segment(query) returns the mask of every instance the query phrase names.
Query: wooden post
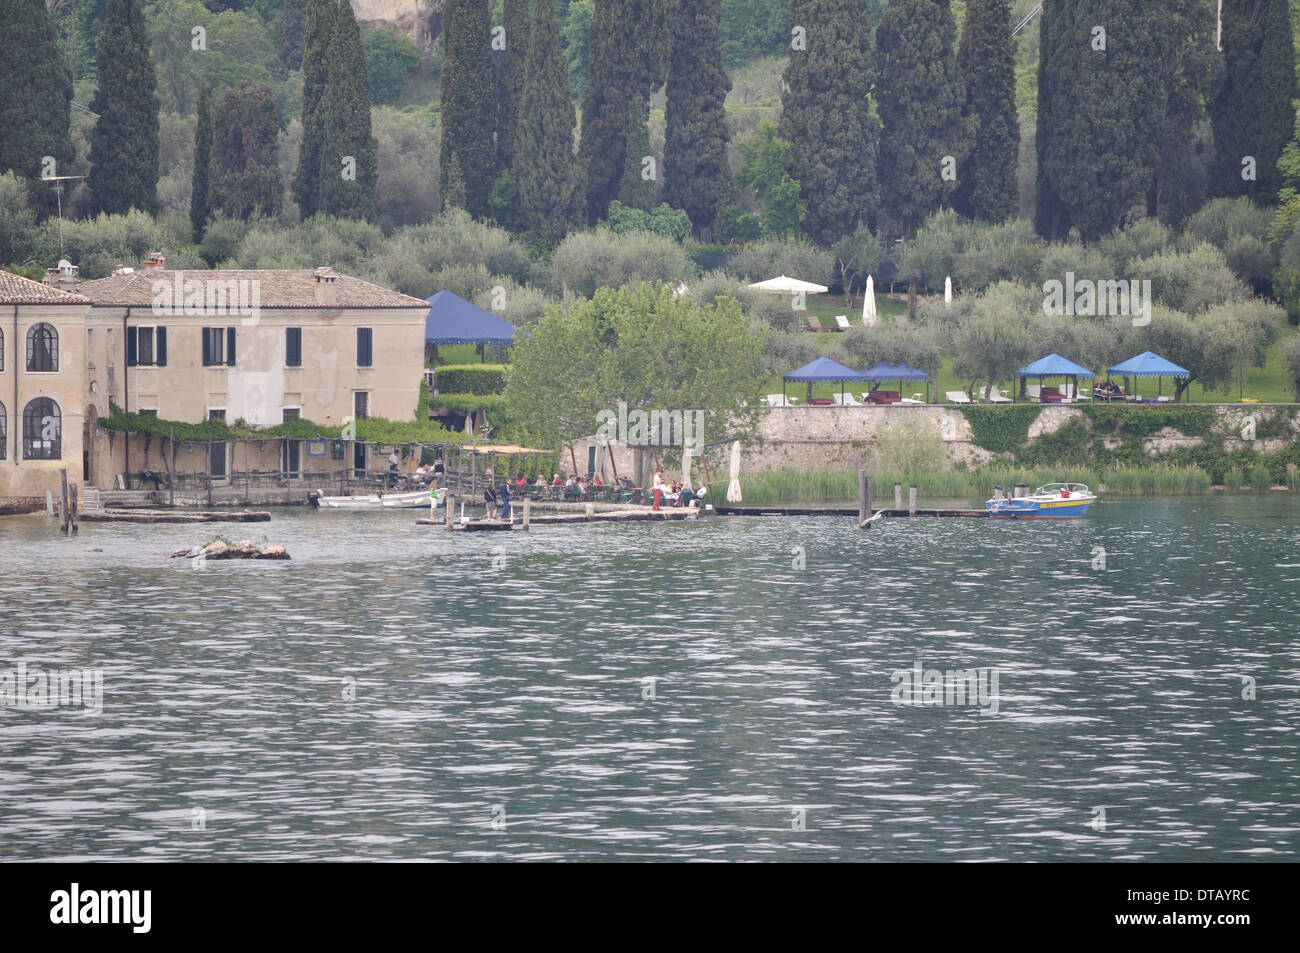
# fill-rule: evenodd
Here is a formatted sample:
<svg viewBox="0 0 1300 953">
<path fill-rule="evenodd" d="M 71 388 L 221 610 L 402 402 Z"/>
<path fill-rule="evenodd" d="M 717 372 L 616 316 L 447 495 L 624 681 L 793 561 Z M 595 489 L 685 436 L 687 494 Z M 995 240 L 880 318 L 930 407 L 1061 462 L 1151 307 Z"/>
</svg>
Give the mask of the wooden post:
<svg viewBox="0 0 1300 953">
<path fill-rule="evenodd" d="M 212 507 L 212 476 L 210 467 L 211 463 L 211 451 L 212 441 L 209 437 L 207 442 L 205 470 L 207 489 L 207 506 Z"/>
<path fill-rule="evenodd" d="M 69 527 L 69 493 L 67 473 L 66 469 L 60 469 L 61 493 L 60 526 L 60 531 L 66 533 Z"/>
<path fill-rule="evenodd" d="M 524 500 L 523 507 L 522 528 L 525 532 L 529 531 L 530 521 L 530 512 L 531 498 L 526 496 Z"/>
<path fill-rule="evenodd" d="M 917 506 L 917 486 L 913 483 L 909 488 L 908 509 L 909 517 L 915 517 Z"/>
<path fill-rule="evenodd" d="M 75 535 L 79 533 L 78 518 L 78 485 L 74 483 L 70 487 L 70 499 L 69 514 L 71 526 L 71 533 Z"/>
<path fill-rule="evenodd" d="M 169 492 L 169 507 L 174 507 L 174 493 L 176 481 L 175 445 L 174 430 L 174 424 L 170 429 L 169 447 L 170 451 L 170 469 Z"/>
<path fill-rule="evenodd" d="M 244 501 L 245 506 L 249 506 L 249 498 L 250 462 L 249 458 L 251 449 L 251 441 L 244 441 L 245 451 L 244 490 L 245 488 Z M 285 442 L 282 438 L 281 442 L 282 456 Z"/>
<path fill-rule="evenodd" d="M 444 501 L 446 506 L 445 521 L 445 530 L 449 533 L 453 532 L 453 519 L 454 499 L 449 493 Z"/>
<path fill-rule="evenodd" d="M 477 499 L 477 473 L 476 464 L 477 452 L 472 452 L 470 458 L 471 499 Z"/>
<path fill-rule="evenodd" d="M 902 484 L 897 482 L 894 485 L 894 510 L 902 510 Z"/>
<path fill-rule="evenodd" d="M 590 503 L 585 504 L 585 515 L 587 520 L 589 521 L 593 518 L 594 512 L 594 504 Z"/>
<path fill-rule="evenodd" d="M 858 520 L 860 528 L 864 528 L 871 515 L 870 490 L 870 479 L 867 475 L 865 469 L 858 470 L 859 508 Z"/>
</svg>

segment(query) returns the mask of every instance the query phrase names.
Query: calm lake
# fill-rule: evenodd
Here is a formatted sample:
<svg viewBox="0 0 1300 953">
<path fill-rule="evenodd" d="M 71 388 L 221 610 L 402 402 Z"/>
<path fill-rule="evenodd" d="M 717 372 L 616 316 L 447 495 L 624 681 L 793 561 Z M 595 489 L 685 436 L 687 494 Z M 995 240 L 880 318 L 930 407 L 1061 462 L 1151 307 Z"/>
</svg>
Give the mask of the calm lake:
<svg viewBox="0 0 1300 953">
<path fill-rule="evenodd" d="M 534 527 L 533 532 L 456 534 L 414 525 L 415 510 L 367 515 L 278 509 L 271 523 L 150 526 L 83 523 L 80 536 L 65 540 L 44 516 L 0 519 L 0 670 L 102 672 L 102 714 L 75 707 L 0 707 L 0 858 L 67 860 L 657 859 L 1278 861 L 1300 854 L 1299 681 L 1300 499 L 1274 492 L 1262 498 L 1103 499 L 1086 519 L 1055 524 L 958 519 L 884 520 L 862 534 L 851 517 L 719 518 L 684 523 Z M 167 554 L 217 536 L 286 544 L 291 562 L 191 562 Z M 980 670 L 969 697 L 936 695 L 951 704 L 898 704 L 909 679 L 928 670 Z"/>
</svg>

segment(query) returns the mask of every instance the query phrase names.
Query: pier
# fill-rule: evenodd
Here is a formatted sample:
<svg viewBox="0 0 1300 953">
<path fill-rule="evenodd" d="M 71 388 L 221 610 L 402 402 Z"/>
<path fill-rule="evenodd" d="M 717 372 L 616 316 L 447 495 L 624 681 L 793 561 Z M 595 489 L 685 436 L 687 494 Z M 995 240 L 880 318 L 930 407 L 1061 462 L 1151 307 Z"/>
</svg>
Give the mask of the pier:
<svg viewBox="0 0 1300 953">
<path fill-rule="evenodd" d="M 160 510 L 128 510 L 124 511 L 100 510 L 80 513 L 80 520 L 88 522 L 170 523 L 203 523 L 226 522 L 238 523 L 267 522 L 271 520 L 271 514 L 265 511 L 255 512 L 244 511 L 228 512 L 180 512 Z"/>
</svg>

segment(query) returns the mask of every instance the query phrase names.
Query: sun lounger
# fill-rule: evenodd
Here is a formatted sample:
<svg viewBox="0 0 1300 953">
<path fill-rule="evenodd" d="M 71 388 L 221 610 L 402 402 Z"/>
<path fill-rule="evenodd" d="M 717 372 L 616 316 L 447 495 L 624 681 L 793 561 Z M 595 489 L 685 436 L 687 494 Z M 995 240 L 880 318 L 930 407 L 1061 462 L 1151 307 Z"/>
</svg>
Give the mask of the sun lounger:
<svg viewBox="0 0 1300 953">
<path fill-rule="evenodd" d="M 838 331 L 838 328 L 831 328 L 822 326 L 817 318 L 811 314 L 806 315 L 807 326 L 807 330 L 814 332 L 829 332 L 834 333 Z"/>
<path fill-rule="evenodd" d="M 843 406 L 862 406 L 862 403 L 855 398 L 852 394 L 846 393 L 842 395 L 833 395 L 833 400 L 836 405 Z"/>
<path fill-rule="evenodd" d="M 973 402 L 965 392 L 959 391 L 946 392 L 946 398 L 950 403 L 959 404 L 971 404 Z"/>
<path fill-rule="evenodd" d="M 987 401 L 995 404 L 1012 403 L 1012 399 L 1001 393 L 999 388 L 995 386 L 991 386 L 988 391 Z"/>
<path fill-rule="evenodd" d="M 842 330 L 848 330 L 851 326 L 846 315 L 836 315 L 835 319 L 839 328 Z"/>
</svg>

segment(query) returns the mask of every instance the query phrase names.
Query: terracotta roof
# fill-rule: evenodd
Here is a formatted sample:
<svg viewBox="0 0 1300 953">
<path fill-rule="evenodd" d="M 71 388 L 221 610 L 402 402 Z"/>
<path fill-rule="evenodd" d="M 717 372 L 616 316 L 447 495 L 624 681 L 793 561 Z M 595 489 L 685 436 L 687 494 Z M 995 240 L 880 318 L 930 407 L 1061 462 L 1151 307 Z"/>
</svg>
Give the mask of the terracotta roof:
<svg viewBox="0 0 1300 953">
<path fill-rule="evenodd" d="M 69 293 L 48 285 L 8 272 L 0 271 L 0 304 L 66 304 L 87 303 L 89 299 L 78 294 Z"/>
<path fill-rule="evenodd" d="M 154 283 L 158 281 L 174 282 L 179 274 L 183 283 L 190 280 L 258 281 L 259 308 L 268 309 L 293 308 L 321 309 L 316 300 L 316 274 L 322 270 L 164 270 L 148 273 L 140 268 L 128 274 L 117 275 L 82 283 L 78 289 L 97 306 L 151 306 L 155 298 Z M 350 276 L 339 274 L 333 288 L 337 298 L 334 308 L 419 308 L 427 312 L 429 306 L 426 301 Z"/>
</svg>

